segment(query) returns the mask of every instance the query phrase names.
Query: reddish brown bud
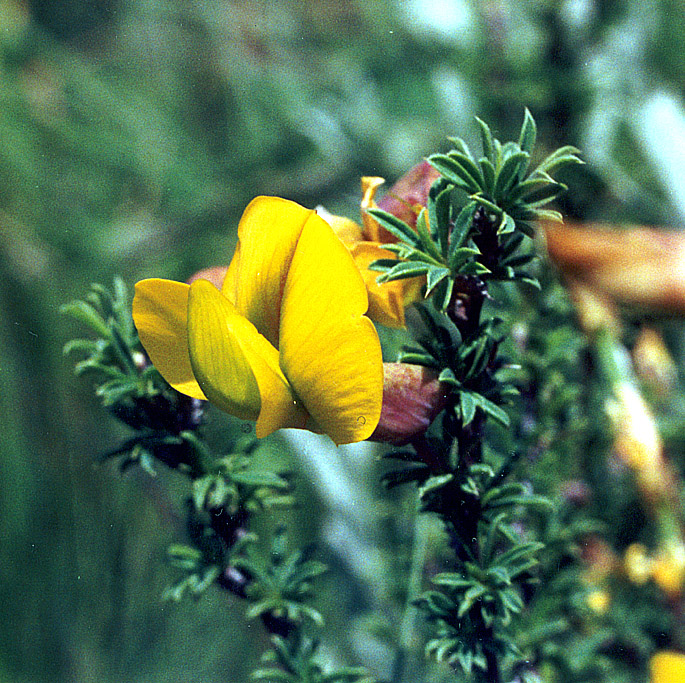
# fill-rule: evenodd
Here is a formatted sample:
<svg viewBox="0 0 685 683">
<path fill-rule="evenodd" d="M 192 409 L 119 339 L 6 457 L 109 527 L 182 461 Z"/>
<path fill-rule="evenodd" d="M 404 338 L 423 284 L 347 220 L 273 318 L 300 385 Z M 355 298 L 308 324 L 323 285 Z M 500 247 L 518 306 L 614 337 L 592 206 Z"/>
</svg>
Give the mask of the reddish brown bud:
<svg viewBox="0 0 685 683">
<path fill-rule="evenodd" d="M 445 406 L 449 391 L 447 386 L 439 381 L 437 373 L 433 370 L 422 366 L 399 363 L 384 363 L 384 379 L 383 400 L 380 421 L 370 439 L 397 445 L 403 445 L 422 435 Z"/>
<path fill-rule="evenodd" d="M 221 290 L 228 267 L 226 266 L 215 266 L 213 267 L 209 267 L 199 271 L 194 274 L 188 279 L 187 284 L 192 284 L 195 280 L 202 279 L 208 280 L 210 282 L 216 287 Z"/>
<path fill-rule="evenodd" d="M 416 225 L 417 213 L 417 207 L 421 208 L 426 206 L 431 185 L 441 174 L 425 161 L 414 166 L 391 187 L 388 191 L 377 203 L 378 207 L 398 217 L 413 227 Z"/>
</svg>

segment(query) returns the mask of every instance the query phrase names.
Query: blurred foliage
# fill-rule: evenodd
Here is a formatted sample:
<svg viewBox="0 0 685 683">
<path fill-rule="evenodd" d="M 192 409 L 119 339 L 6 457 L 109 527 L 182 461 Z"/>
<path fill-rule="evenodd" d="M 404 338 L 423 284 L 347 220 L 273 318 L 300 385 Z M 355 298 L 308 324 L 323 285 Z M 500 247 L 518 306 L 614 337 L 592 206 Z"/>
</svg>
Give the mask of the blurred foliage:
<svg viewBox="0 0 685 683">
<path fill-rule="evenodd" d="M 110 282 L 116 273 L 129 282 L 149 274 L 185 279 L 196 269 L 229 260 L 237 217 L 254 194 L 278 194 L 356 218 L 358 176 L 375 173 L 394 179 L 425 155 L 446 149 L 446 135 L 471 135 L 474 114 L 487 121 L 500 138 L 515 138 L 526 105 L 537 120 L 541 158 L 561 143 L 581 147 L 587 166 L 559 178 L 573 189 L 559 200 L 559 210 L 576 219 L 679 226 L 685 218 L 684 16 L 678 0 L 473 0 L 311 3 L 295 0 L 214 3 L 174 0 L 2 0 L 0 7 L 0 376 L 4 437 L 0 443 L 1 584 L 0 681 L 160 681 L 164 680 L 243 681 L 267 645 L 241 624 L 242 607 L 210 590 L 198 604 L 159 601 L 171 575 L 162 562 L 166 546 L 185 537 L 177 502 L 179 479 L 162 469 L 154 479 L 134 469 L 122 479 L 114 468 L 93 463 L 126 434 L 95 405 L 87 383 L 77 382 L 60 349 L 73 335 L 73 324 L 57 316 L 60 304 L 83 295 L 92 281 Z M 319 606 L 339 644 L 327 646 L 330 660 L 360 661 L 389 677 L 394 655 L 388 646 L 400 625 L 413 522 L 412 496 L 373 488 L 379 466 L 367 450 L 347 459 L 325 452 L 326 467 L 338 466 L 335 478 L 314 469 L 289 439 L 276 440 L 261 457 L 300 470 L 300 489 L 313 508 L 296 511 L 307 538 L 327 543 L 335 603 Z M 608 475 L 596 458 L 598 434 L 587 444 L 565 391 L 585 392 L 583 369 L 562 338 L 552 371 L 540 361 L 529 366 L 530 382 L 543 382 L 560 423 L 551 421 L 526 438 L 545 440 L 545 429 L 560 430 L 558 456 L 545 456 L 534 471 L 548 483 L 586 465 L 600 487 Z M 621 548 L 644 517 L 619 481 L 607 499 L 591 504 Z M 682 469 L 683 424 L 666 411 L 660 417 L 676 464 Z M 671 321 L 664 332 L 679 364 L 683 351 L 681 326 Z M 212 414 L 207 431 L 234 435 L 236 425 Z M 560 510 L 553 537 L 570 529 Z M 426 542 L 431 550 L 440 544 L 435 530 Z M 350 498 L 370 514 L 355 516 Z M 559 575 L 559 581 L 581 581 L 582 577 Z"/>
</svg>

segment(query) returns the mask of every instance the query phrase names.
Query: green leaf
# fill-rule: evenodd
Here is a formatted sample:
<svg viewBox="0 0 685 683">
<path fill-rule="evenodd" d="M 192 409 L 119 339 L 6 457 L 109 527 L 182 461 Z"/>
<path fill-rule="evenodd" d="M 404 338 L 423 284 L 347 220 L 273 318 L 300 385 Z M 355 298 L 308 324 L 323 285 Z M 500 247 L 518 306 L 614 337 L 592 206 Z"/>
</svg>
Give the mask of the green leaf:
<svg viewBox="0 0 685 683">
<path fill-rule="evenodd" d="M 456 249 L 451 252 L 448 264 L 450 272 L 454 275 L 461 273 L 463 264 L 474 257 L 480 255 L 480 250 L 466 247 L 462 247 Z"/>
<path fill-rule="evenodd" d="M 534 176 L 540 173 L 545 173 L 550 174 L 562 166 L 570 164 L 581 164 L 585 163 L 576 155 L 580 154 L 580 150 L 572 146 L 568 145 L 560 148 L 553 152 L 541 162 L 531 175 Z"/>
<path fill-rule="evenodd" d="M 455 282 L 454 278 L 449 278 L 443 281 L 444 285 L 439 287 L 436 293 L 435 299 L 437 302 L 437 308 L 444 313 L 450 304 Z"/>
<path fill-rule="evenodd" d="M 414 464 L 403 469 L 390 471 L 384 474 L 381 481 L 384 486 L 389 489 L 411 482 L 423 483 L 430 474 L 430 470 L 426 464 Z"/>
<path fill-rule="evenodd" d="M 472 200 L 461 210 L 456 219 L 454 227 L 451 232 L 448 258 L 451 260 L 453 252 L 463 246 L 469 238 L 471 231 L 474 214 L 478 207 L 478 202 Z"/>
<path fill-rule="evenodd" d="M 485 413 L 501 424 L 505 427 L 510 427 L 510 419 L 505 410 L 480 394 L 473 394 L 474 400 L 480 409 Z"/>
<path fill-rule="evenodd" d="M 448 268 L 440 267 L 432 267 L 428 270 L 427 277 L 427 286 L 425 296 L 428 297 L 435 288 L 439 284 L 450 274 L 450 270 Z"/>
<path fill-rule="evenodd" d="M 428 157 L 429 163 L 444 177 L 456 186 L 464 190 L 469 193 L 476 193 L 481 190 L 481 186 L 465 168 L 452 157 L 442 154 L 436 154 Z"/>
<path fill-rule="evenodd" d="M 497 558 L 497 562 L 502 565 L 507 566 L 516 567 L 522 559 L 527 563 L 540 551 L 545 548 L 545 544 L 537 542 L 527 542 L 516 546 L 500 554 Z"/>
<path fill-rule="evenodd" d="M 535 218 L 533 219 L 540 221 L 549 221 L 553 222 L 562 223 L 563 219 L 561 213 L 555 210 L 533 209 L 532 212 Z"/>
<path fill-rule="evenodd" d="M 526 197 L 542 188 L 546 187 L 550 184 L 556 184 L 553 178 L 546 173 L 538 173 L 516 184 L 510 191 L 507 196 L 507 205 Z"/>
<path fill-rule="evenodd" d="M 77 339 L 73 339 L 66 343 L 63 348 L 63 354 L 68 355 L 74 352 L 85 353 L 90 355 L 94 355 L 103 351 L 104 347 L 103 340 Z"/>
<path fill-rule="evenodd" d="M 368 265 L 368 269 L 380 272 L 385 272 L 389 270 L 397 264 L 397 259 L 377 259 Z"/>
<path fill-rule="evenodd" d="M 67 315 L 88 326 L 99 335 L 109 340 L 111 337 L 111 329 L 92 305 L 80 300 L 62 305 L 58 311 L 62 314 Z"/>
<path fill-rule="evenodd" d="M 438 363 L 434 357 L 428 353 L 406 352 L 401 351 L 398 355 L 398 362 L 420 365 L 434 368 L 438 367 Z"/>
<path fill-rule="evenodd" d="M 428 479 L 420 489 L 420 495 L 422 498 L 427 494 L 443 487 L 449 483 L 454 479 L 454 475 L 450 473 L 451 474 L 446 474 L 437 476 L 433 476 Z"/>
<path fill-rule="evenodd" d="M 446 383 L 456 388 L 461 388 L 461 383 L 456 377 L 452 369 L 450 368 L 444 368 L 441 372 L 438 378 L 440 382 Z"/>
<path fill-rule="evenodd" d="M 536 232 L 534 227 L 528 223 L 523 221 L 516 217 L 516 226 L 519 231 L 531 239 L 535 237 Z"/>
<path fill-rule="evenodd" d="M 480 159 L 479 162 L 483 179 L 483 188 L 487 193 L 492 194 L 494 190 L 496 174 L 495 168 L 492 162 L 488 159 Z"/>
<path fill-rule="evenodd" d="M 447 257 L 449 243 L 451 196 L 452 188 L 446 185 L 446 181 L 442 178 L 434 182 L 429 192 L 429 197 L 427 206 L 429 223 L 432 234 L 437 236 L 440 247 L 440 251 L 443 257 Z"/>
<path fill-rule="evenodd" d="M 480 167 L 472 158 L 458 151 L 453 150 L 453 151 L 448 152 L 447 156 L 459 164 L 475 183 L 479 188 L 483 189 L 483 179 Z"/>
<path fill-rule="evenodd" d="M 536 123 L 528 108 L 525 108 L 524 115 L 524 119 L 521 130 L 518 143 L 521 150 L 528 153 L 530 156 L 535 146 L 537 131 Z"/>
<path fill-rule="evenodd" d="M 425 208 L 421 210 L 421 211 L 417 219 L 417 231 L 422 245 L 427 253 L 438 262 L 443 262 L 443 257 L 441 252 L 433 240 L 428 228 L 426 221 L 427 212 Z"/>
<path fill-rule="evenodd" d="M 392 214 L 381 209 L 377 208 L 367 209 L 367 214 L 376 220 L 379 224 L 382 227 L 402 241 L 415 247 L 419 247 L 420 239 L 416 232 L 406 223 Z"/>
<path fill-rule="evenodd" d="M 461 598 L 457 614 L 458 618 L 462 618 L 474 605 L 478 600 L 488 593 L 488 588 L 481 584 L 474 586 L 465 592 Z"/>
<path fill-rule="evenodd" d="M 487 160 L 493 163 L 495 162 L 495 154 L 494 139 L 490 127 L 484 121 L 477 117 L 476 116 L 476 121 L 479 127 L 481 142 L 483 153 Z"/>
<path fill-rule="evenodd" d="M 474 580 L 471 578 L 466 578 L 461 574 L 454 572 L 444 572 L 438 574 L 432 578 L 432 582 L 437 585 L 457 589 L 463 589 L 474 585 Z"/>
<path fill-rule="evenodd" d="M 459 270 L 459 274 L 466 275 L 475 275 L 480 276 L 485 275 L 491 272 L 490 269 L 481 263 L 476 261 L 469 261 L 462 266 Z"/>
<path fill-rule="evenodd" d="M 268 683 L 296 683 L 299 679 L 297 676 L 286 672 L 281 669 L 272 668 L 268 669 L 259 669 L 251 674 L 251 679 L 259 681 L 268 681 Z"/>
<path fill-rule="evenodd" d="M 459 400 L 462 422 L 463 426 L 466 426 L 471 423 L 475 416 L 476 410 L 476 403 L 471 392 L 467 391 L 461 391 L 459 394 Z"/>
<path fill-rule="evenodd" d="M 500 216 L 503 211 L 502 207 L 496 203 L 490 200 L 481 193 L 475 193 L 471 198 L 477 202 L 477 206 L 479 205 L 495 214 L 495 216 Z"/>
<path fill-rule="evenodd" d="M 510 155 L 503 163 L 497 175 L 493 192 L 493 197 L 497 202 L 501 202 L 505 201 L 507 193 L 515 184 L 518 180 L 519 171 L 523 164 L 528 162 L 529 156 L 528 152 L 518 151 Z"/>
<path fill-rule="evenodd" d="M 194 570 L 198 567 L 202 560 L 202 554 L 198 549 L 182 544 L 171 544 L 167 550 L 167 555 L 170 561 L 175 567 L 190 571 Z"/>
<path fill-rule="evenodd" d="M 472 160 L 474 160 L 474 157 L 465 141 L 461 138 L 457 137 L 448 137 L 447 139 L 453 146 L 457 150 Z"/>
<path fill-rule="evenodd" d="M 381 274 L 376 280 L 379 284 L 400 279 L 404 279 L 426 275 L 431 266 L 430 264 L 414 262 L 402 261 L 386 272 Z"/>
<path fill-rule="evenodd" d="M 516 228 L 516 224 L 514 219 L 507 213 L 503 213 L 501 218 L 499 227 L 497 231 L 499 235 L 513 233 Z"/>
</svg>

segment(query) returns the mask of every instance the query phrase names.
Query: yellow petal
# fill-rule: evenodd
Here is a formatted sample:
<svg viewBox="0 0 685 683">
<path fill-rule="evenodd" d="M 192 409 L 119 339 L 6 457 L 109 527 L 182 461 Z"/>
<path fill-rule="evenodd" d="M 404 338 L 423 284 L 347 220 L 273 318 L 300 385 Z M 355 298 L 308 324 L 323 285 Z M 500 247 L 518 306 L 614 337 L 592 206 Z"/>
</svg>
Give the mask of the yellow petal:
<svg viewBox="0 0 685 683">
<path fill-rule="evenodd" d="M 339 239 L 349 247 L 362 240 L 363 238 L 362 228 L 356 223 L 348 218 L 329 214 L 322 216 L 331 227 Z"/>
<path fill-rule="evenodd" d="M 367 209 L 377 207 L 374 198 L 378 188 L 384 184 L 385 180 L 379 177 L 364 176 L 361 181 L 363 196 L 361 203 L 362 220 L 364 235 L 367 240 L 381 243 L 393 243 L 398 240 L 386 230 L 380 227 L 376 220 L 366 213 Z"/>
<path fill-rule="evenodd" d="M 273 345 L 277 346 L 282 295 L 290 263 L 304 224 L 313 212 L 293 202 L 275 197 L 257 197 L 247 207 L 240 221 L 238 230 L 239 246 L 226 278 L 224 291 L 228 297 L 232 298 L 230 289 L 235 289 L 234 302 L 239 312 L 249 319 Z"/>
<path fill-rule="evenodd" d="M 674 652 L 663 651 L 654 655 L 650 661 L 650 683 L 682 683 L 685 679 L 685 655 Z"/>
<path fill-rule="evenodd" d="M 303 427 L 307 416 L 297 401 L 278 364 L 278 352 L 270 342 L 256 330 L 255 326 L 237 312 L 236 307 L 220 292 L 207 281 L 199 280 L 190 285 L 188 325 L 190 356 L 195 375 L 210 401 L 227 412 L 243 419 L 257 419 L 257 436 L 262 437 L 281 427 Z"/>
<path fill-rule="evenodd" d="M 422 299 L 421 290 L 426 278 L 421 277 L 403 279 L 381 284 L 375 282 L 380 272 L 367 269 L 370 263 L 378 259 L 395 258 L 393 254 L 381 248 L 379 244 L 372 242 L 360 242 L 350 247 L 350 251 L 365 283 L 368 292 L 369 304 L 368 316 L 373 320 L 388 327 L 400 328 L 405 326 L 405 318 L 404 311 L 405 307 L 415 301 Z"/>
<path fill-rule="evenodd" d="M 159 279 L 148 279 L 136 283 L 133 304 L 133 318 L 142 344 L 154 365 L 167 382 L 178 391 L 192 397 L 207 400 L 194 376 L 191 365 L 188 348 L 187 333 L 188 285 L 183 283 Z"/>
<path fill-rule="evenodd" d="M 312 212 L 302 230 L 286 281 L 281 312 L 280 345 L 280 364 L 292 386 L 317 424 L 338 444 L 359 441 L 369 437 L 378 423 L 382 401 L 383 377 L 381 350 L 377 334 L 370 320 L 364 316 L 368 303 L 366 289 L 350 254 L 325 221 Z"/>
</svg>

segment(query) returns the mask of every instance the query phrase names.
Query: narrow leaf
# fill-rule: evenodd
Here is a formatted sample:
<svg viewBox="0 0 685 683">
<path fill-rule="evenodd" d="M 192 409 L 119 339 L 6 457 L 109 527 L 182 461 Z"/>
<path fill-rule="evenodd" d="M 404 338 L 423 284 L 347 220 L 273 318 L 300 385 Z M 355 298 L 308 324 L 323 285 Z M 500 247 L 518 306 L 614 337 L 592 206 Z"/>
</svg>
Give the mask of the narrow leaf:
<svg viewBox="0 0 685 683">
<path fill-rule="evenodd" d="M 419 246 L 420 242 L 419 238 L 416 232 L 406 223 L 392 214 L 381 209 L 375 208 L 367 209 L 367 213 L 375 219 L 379 224 L 382 227 L 399 239 L 415 247 Z"/>
<path fill-rule="evenodd" d="M 560 167 L 566 165 L 573 163 L 583 164 L 584 162 L 577 156 L 581 151 L 570 145 L 559 148 L 543 160 L 531 175 L 533 176 L 539 173 L 544 172 L 550 174 Z"/>
<path fill-rule="evenodd" d="M 471 392 L 465 391 L 460 391 L 459 398 L 462 421 L 463 426 L 470 424 L 475 416 L 476 408 L 476 403 Z"/>
<path fill-rule="evenodd" d="M 425 296 L 428 297 L 436 286 L 450 274 L 450 270 L 443 267 L 431 267 L 427 274 L 427 286 Z"/>
<path fill-rule="evenodd" d="M 483 180 L 480 166 L 474 162 L 472 158 L 456 151 L 450 151 L 447 156 L 459 164 L 469 175 L 479 188 L 483 189 Z"/>
<path fill-rule="evenodd" d="M 472 226 L 473 216 L 478 206 L 477 201 L 471 201 L 461 210 L 456 219 L 454 227 L 450 236 L 450 246 L 449 258 L 452 259 L 452 253 L 463 246 L 469 238 Z"/>
<path fill-rule="evenodd" d="M 474 394 L 473 398 L 480 409 L 505 427 L 510 426 L 510 419 L 506 411 L 480 394 Z"/>
<path fill-rule="evenodd" d="M 432 234 L 437 236 L 440 247 L 441 255 L 447 256 L 449 244 L 450 212 L 451 187 L 445 187 L 446 183 L 445 179 L 440 179 L 431 186 L 427 208 L 430 227 Z"/>
<path fill-rule="evenodd" d="M 441 251 L 435 243 L 429 230 L 429 226 L 427 224 L 427 211 L 424 207 L 421 211 L 417 219 L 416 227 L 422 245 L 427 253 L 434 259 L 439 262 L 443 262 L 443 257 Z"/>
<path fill-rule="evenodd" d="M 497 175 L 493 192 L 494 199 L 499 202 L 504 200 L 508 191 L 511 189 L 518 180 L 518 176 L 519 170 L 524 163 L 528 161 L 529 155 L 527 152 L 519 151 L 513 153 L 503 162 L 502 166 Z"/>
<path fill-rule="evenodd" d="M 465 141 L 461 138 L 455 137 L 448 137 L 447 140 L 453 145 L 455 149 L 461 152 L 472 160 L 474 159 L 473 155 Z"/>
<path fill-rule="evenodd" d="M 524 119 L 519 138 L 519 146 L 521 150 L 531 154 L 535 144 L 537 131 L 536 124 L 528 108 L 525 108 Z"/>
<path fill-rule="evenodd" d="M 501 218 L 500 224 L 498 230 L 498 235 L 507 234 L 511 233 L 515 231 L 516 225 L 514 220 L 508 213 L 504 213 Z"/>
<path fill-rule="evenodd" d="M 494 139 L 490 127 L 484 121 L 477 117 L 475 118 L 479 128 L 483 153 L 486 159 L 494 163 L 495 157 Z"/>
<path fill-rule="evenodd" d="M 494 165 L 489 159 L 482 158 L 479 161 L 483 178 L 483 188 L 487 193 L 492 194 L 494 190 L 495 180 L 496 174 Z"/>
<path fill-rule="evenodd" d="M 399 263 L 387 272 L 381 274 L 376 281 L 380 284 L 391 281 L 426 275 L 430 267 L 429 264 L 414 262 L 408 262 L 404 261 Z"/>
<path fill-rule="evenodd" d="M 59 310 L 61 313 L 69 316 L 93 329 L 96 333 L 105 338 L 109 339 L 111 335 L 111 330 L 93 306 L 84 301 L 75 301 L 62 305 Z"/>
<path fill-rule="evenodd" d="M 470 193 L 476 193 L 482 188 L 464 167 L 452 158 L 446 155 L 439 154 L 428 156 L 428 162 L 448 180 L 458 187 Z"/>
</svg>

